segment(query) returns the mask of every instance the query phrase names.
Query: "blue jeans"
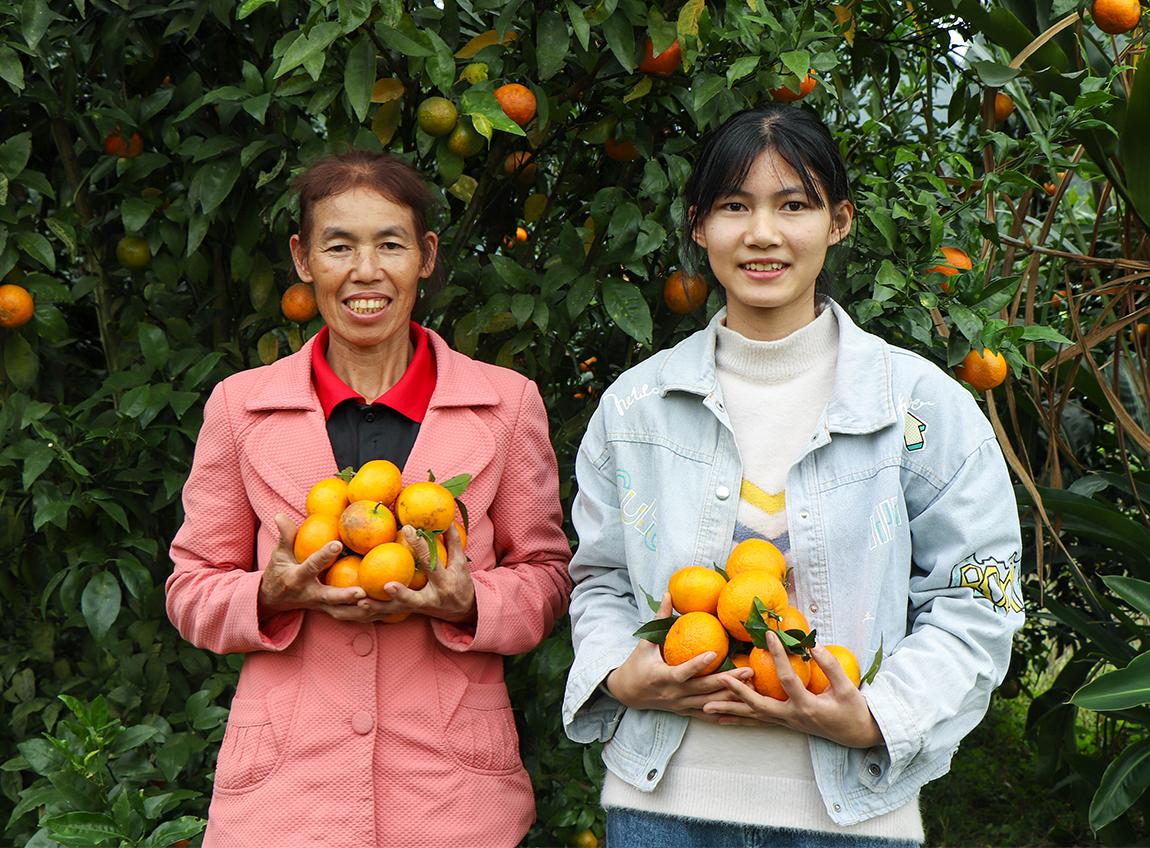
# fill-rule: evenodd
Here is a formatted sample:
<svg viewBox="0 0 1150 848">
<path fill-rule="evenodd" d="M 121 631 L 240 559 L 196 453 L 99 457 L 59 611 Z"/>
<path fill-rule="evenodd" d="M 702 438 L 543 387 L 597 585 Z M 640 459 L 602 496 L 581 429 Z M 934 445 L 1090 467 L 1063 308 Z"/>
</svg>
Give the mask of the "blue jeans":
<svg viewBox="0 0 1150 848">
<path fill-rule="evenodd" d="M 844 835 L 840 834 L 688 819 L 654 814 L 621 808 L 609 808 L 607 812 L 606 848 L 920 848 L 920 844 L 914 841 Z"/>
</svg>

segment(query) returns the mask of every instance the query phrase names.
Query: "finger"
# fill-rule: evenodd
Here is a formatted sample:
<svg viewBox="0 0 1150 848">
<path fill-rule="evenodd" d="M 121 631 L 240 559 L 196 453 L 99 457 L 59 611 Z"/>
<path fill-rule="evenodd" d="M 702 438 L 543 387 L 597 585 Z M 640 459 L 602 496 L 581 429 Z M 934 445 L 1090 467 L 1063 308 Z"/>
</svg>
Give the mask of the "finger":
<svg viewBox="0 0 1150 848">
<path fill-rule="evenodd" d="M 307 557 L 301 564 L 307 572 L 313 575 L 319 575 L 331 565 L 343 551 L 343 545 L 339 542 L 334 541 L 328 543 Z"/>
<path fill-rule="evenodd" d="M 670 592 L 666 592 L 661 601 L 660 606 L 656 614 L 656 617 L 661 618 L 666 618 L 671 616 L 673 609 Z"/>
<path fill-rule="evenodd" d="M 457 525 L 453 521 L 452 524 L 444 534 L 444 538 L 447 554 L 447 560 L 446 567 L 460 566 L 466 567 L 467 557 L 463 550 L 462 540 L 459 533 Z"/>
<path fill-rule="evenodd" d="M 429 597 L 398 582 L 385 583 L 384 589 L 393 598 L 392 603 L 398 603 L 409 609 L 416 609 L 425 606 Z"/>
<path fill-rule="evenodd" d="M 294 560 L 293 548 L 295 538 L 298 528 L 285 513 L 276 513 L 274 520 L 279 533 L 279 540 L 277 546 L 277 550 L 291 555 L 291 559 Z"/>
<path fill-rule="evenodd" d="M 364 590 L 359 587 L 329 587 L 323 586 L 320 591 L 320 603 L 325 606 L 342 606 L 353 605 L 358 601 L 366 597 Z"/>
<path fill-rule="evenodd" d="M 854 690 L 858 688 L 846 674 L 834 653 L 823 647 L 816 647 L 811 651 L 815 661 L 827 677 L 830 689 L 841 691 L 848 689 Z"/>
<path fill-rule="evenodd" d="M 724 684 L 731 693 L 742 702 L 753 708 L 758 716 L 765 714 L 782 718 L 779 714 L 780 706 L 783 702 L 761 695 L 751 686 L 747 685 L 736 678 L 728 677 L 724 679 Z"/>
<path fill-rule="evenodd" d="M 725 676 L 733 676 L 740 680 L 749 681 L 754 673 L 748 668 L 744 668 L 700 676 L 682 684 L 682 688 L 687 694 L 694 695 L 728 691 L 721 678 Z"/>
<path fill-rule="evenodd" d="M 757 716 L 755 709 L 745 702 L 738 700 L 731 701 L 725 700 L 716 700 L 708 702 L 701 706 L 701 710 L 707 715 L 752 718 Z"/>
<path fill-rule="evenodd" d="M 784 691 L 791 698 L 798 697 L 800 692 L 806 693 L 805 686 L 795 672 L 781 641 L 776 633 L 770 632 L 767 636 L 769 650 L 775 665 L 775 672 Z"/>
<path fill-rule="evenodd" d="M 680 684 L 685 684 L 697 676 L 701 676 L 704 671 L 716 660 L 717 654 L 713 651 L 708 651 L 680 664 L 670 667 L 672 680 Z"/>
</svg>

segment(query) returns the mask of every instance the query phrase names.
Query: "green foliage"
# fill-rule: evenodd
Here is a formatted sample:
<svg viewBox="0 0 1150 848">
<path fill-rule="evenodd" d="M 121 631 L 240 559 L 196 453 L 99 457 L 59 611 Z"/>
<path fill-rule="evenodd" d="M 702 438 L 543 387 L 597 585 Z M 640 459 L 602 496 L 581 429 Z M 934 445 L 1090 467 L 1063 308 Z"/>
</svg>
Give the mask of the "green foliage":
<svg viewBox="0 0 1150 848">
<path fill-rule="evenodd" d="M 1050 643 L 1075 655 L 1031 711 L 1042 762 L 1051 778 L 1099 774 L 1115 759 L 1114 799 L 1132 798 L 1146 760 L 1105 748 L 1079 756 L 1073 744 L 1075 706 L 1064 703 L 1102 661 L 1124 668 L 1140 639 L 1100 576 L 1147 578 L 1137 521 L 1144 516 L 1147 455 L 1145 307 L 1145 251 L 1148 71 L 1128 71 L 1130 41 L 1104 39 L 1087 24 L 1061 30 L 1023 62 L 1010 60 L 1077 3 L 859 0 L 836 7 L 814 0 L 661 3 L 636 0 L 548 3 L 261 0 L 116 4 L 86 0 L 9 0 L 0 9 L 0 277 L 32 291 L 36 316 L 23 328 L 0 331 L 0 595 L 11 614 L 0 620 L 0 718 L 6 725 L 0 791 L 14 809 L 5 834 L 15 844 L 175 841 L 205 813 L 215 755 L 239 659 L 214 657 L 182 643 L 163 616 L 168 544 L 180 522 L 178 501 L 208 388 L 225 374 L 275 360 L 319 328 L 284 322 L 277 297 L 292 281 L 286 241 L 295 228 L 291 177 L 318 154 L 351 146 L 396 152 L 428 174 L 437 200 L 441 284 L 424 293 L 420 317 L 463 352 L 518 369 L 539 381 L 552 419 L 565 499 L 572 497 L 572 457 L 595 399 L 619 371 L 701 326 L 707 315 L 674 316 L 661 302 L 663 282 L 684 251 L 682 189 L 701 136 L 734 112 L 815 71 L 820 85 L 805 99 L 835 127 L 849 162 L 858 214 L 851 246 L 833 256 L 840 299 L 871 329 L 951 366 L 974 345 L 1002 349 L 1014 369 L 1004 422 L 988 403 L 1023 483 L 1036 482 L 1067 533 L 1067 558 L 1039 514 L 1034 526 L 1035 573 L 1058 557 L 1046 589 L 1051 612 L 1083 637 L 1039 623 L 1025 636 L 1024 660 L 1040 659 Z M 556 845 L 588 826 L 601 835 L 598 751 L 566 742 L 558 707 L 571 646 L 562 627 L 536 652 L 508 663 L 524 756 L 535 782 L 540 819 L 527 842 Z M 431 95 L 448 98 L 483 141 L 471 156 L 417 127 L 417 106 Z M 537 97 L 537 117 L 522 129 L 503 114 L 492 92 L 507 81 L 526 84 Z M 683 66 L 665 78 L 637 70 L 648 37 L 657 53 L 678 39 Z M 944 244 L 963 248 L 975 268 L 948 278 L 932 272 Z M 1003 126 L 988 121 L 994 85 L 1003 85 L 1019 108 Z M 1115 739 L 1143 740 L 1141 712 L 1122 709 Z M 142 140 L 140 154 L 121 158 L 103 150 L 113 135 Z M 622 162 L 607 156 L 608 141 L 633 143 L 639 158 Z M 534 169 L 505 170 L 508 153 L 529 152 Z M 118 246 L 126 234 L 143 239 L 134 261 Z M 1041 187 L 1066 172 L 1053 199 Z M 1135 822 L 1136 801 L 1115 822 Z"/>
</svg>

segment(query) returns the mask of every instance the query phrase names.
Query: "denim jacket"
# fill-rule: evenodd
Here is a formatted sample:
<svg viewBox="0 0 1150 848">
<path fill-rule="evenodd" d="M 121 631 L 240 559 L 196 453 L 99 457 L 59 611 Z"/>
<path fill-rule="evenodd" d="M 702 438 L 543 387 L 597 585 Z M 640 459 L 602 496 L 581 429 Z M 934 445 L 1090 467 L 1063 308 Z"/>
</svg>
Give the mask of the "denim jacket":
<svg viewBox="0 0 1150 848">
<path fill-rule="evenodd" d="M 928 781 L 945 773 L 961 739 L 980 721 L 1007 668 L 1013 634 L 1023 621 L 1019 568 L 1021 543 L 1016 501 L 993 430 L 969 392 L 927 360 L 859 329 L 836 303 L 828 302 L 838 321 L 838 359 L 830 400 L 804 450 L 787 474 L 785 501 L 798 604 L 823 644 L 845 644 L 859 658 L 864 674 L 878 650 L 883 654 L 880 670 L 862 690 L 886 744 L 870 749 L 851 749 L 811 735 L 810 748 L 816 779 L 830 818 L 841 825 L 854 824 L 903 806 Z M 674 571 L 685 565 L 723 563 L 731 550 L 742 475 L 741 462 L 716 375 L 715 348 L 720 312 L 708 327 L 624 373 L 603 395 L 576 457 L 578 492 L 572 512 L 580 544 L 569 568 L 576 584 L 570 606 L 575 654 L 565 693 L 563 717 L 566 733 L 577 742 L 604 741 L 603 761 L 612 772 L 640 790 L 654 790 L 684 734 L 688 719 L 667 711 L 626 709 L 600 684 L 633 651 L 636 627 L 654 616 L 643 595 L 662 596 Z"/>
</svg>

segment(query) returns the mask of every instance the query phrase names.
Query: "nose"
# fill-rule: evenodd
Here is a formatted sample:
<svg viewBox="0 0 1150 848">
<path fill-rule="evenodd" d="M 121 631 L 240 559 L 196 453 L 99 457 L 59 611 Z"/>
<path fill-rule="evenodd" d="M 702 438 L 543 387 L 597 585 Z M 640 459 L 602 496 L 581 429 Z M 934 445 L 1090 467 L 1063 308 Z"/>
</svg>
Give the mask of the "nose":
<svg viewBox="0 0 1150 848">
<path fill-rule="evenodd" d="M 369 247 L 357 249 L 355 254 L 354 273 L 357 280 L 364 281 L 373 281 L 378 278 L 381 266 L 376 251 Z"/>
<path fill-rule="evenodd" d="M 759 209 L 754 212 L 745 233 L 744 241 L 748 246 L 759 247 L 771 247 L 779 244 L 781 239 L 776 216 L 768 209 Z"/>
</svg>

